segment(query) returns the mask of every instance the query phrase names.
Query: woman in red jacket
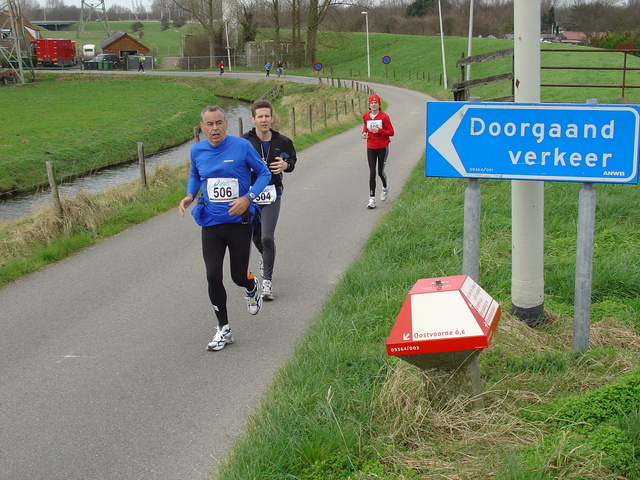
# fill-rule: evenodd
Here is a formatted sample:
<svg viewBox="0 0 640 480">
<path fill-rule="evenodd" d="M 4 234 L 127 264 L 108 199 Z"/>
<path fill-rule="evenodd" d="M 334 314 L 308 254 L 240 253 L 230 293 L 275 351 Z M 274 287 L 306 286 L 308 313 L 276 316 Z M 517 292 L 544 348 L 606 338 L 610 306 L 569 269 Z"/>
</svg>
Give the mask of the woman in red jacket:
<svg viewBox="0 0 640 480">
<path fill-rule="evenodd" d="M 388 154 L 388 146 L 390 142 L 390 137 L 394 135 L 394 130 L 389 116 L 380 109 L 380 97 L 374 94 L 369 97 L 369 105 L 370 111 L 365 113 L 363 116 L 364 123 L 362 133 L 362 137 L 367 140 L 367 157 L 369 168 L 369 190 L 370 196 L 367 208 L 372 209 L 376 208 L 375 192 L 376 184 L 376 173 L 380 177 L 382 184 L 382 191 L 380 197 L 380 201 L 387 201 L 389 189 L 385 171 L 385 167 Z"/>
</svg>

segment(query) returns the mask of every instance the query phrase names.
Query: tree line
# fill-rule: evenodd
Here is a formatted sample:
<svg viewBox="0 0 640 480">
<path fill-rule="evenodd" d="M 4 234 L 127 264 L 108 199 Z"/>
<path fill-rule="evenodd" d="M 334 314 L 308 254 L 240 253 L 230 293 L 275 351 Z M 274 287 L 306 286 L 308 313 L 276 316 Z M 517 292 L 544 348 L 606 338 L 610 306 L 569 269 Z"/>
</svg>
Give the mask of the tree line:
<svg viewBox="0 0 640 480">
<path fill-rule="evenodd" d="M 258 31 L 267 32 L 274 45 L 278 58 L 283 44 L 291 44 L 294 66 L 310 65 L 315 62 L 318 43 L 322 41 L 322 31 L 364 32 L 366 19 L 362 12 L 367 12 L 370 32 L 415 35 L 440 35 L 440 21 L 444 36 L 467 36 L 469 29 L 468 20 L 472 1 L 474 12 L 473 36 L 502 36 L 513 32 L 513 0 L 358 0 L 224 0 L 154 0 L 149 8 L 139 3 L 132 9 L 119 5 L 112 5 L 107 12 L 109 20 L 161 20 L 169 28 L 172 21 L 176 27 L 187 21 L 198 23 L 203 28 L 204 41 L 198 42 L 207 51 L 197 53 L 210 56 L 213 68 L 214 57 L 226 54 L 226 35 L 237 53 L 242 53 L 245 42 L 257 40 Z M 630 0 L 624 4 L 617 0 L 543 0 L 541 6 L 540 33 L 557 33 L 563 30 L 584 31 L 591 46 L 599 46 L 607 34 L 611 43 L 613 37 L 635 43 L 640 26 L 640 0 Z M 79 7 L 65 5 L 64 0 L 46 0 L 43 7 L 35 0 L 23 0 L 23 9 L 33 20 L 68 20 L 81 17 Z"/>
</svg>

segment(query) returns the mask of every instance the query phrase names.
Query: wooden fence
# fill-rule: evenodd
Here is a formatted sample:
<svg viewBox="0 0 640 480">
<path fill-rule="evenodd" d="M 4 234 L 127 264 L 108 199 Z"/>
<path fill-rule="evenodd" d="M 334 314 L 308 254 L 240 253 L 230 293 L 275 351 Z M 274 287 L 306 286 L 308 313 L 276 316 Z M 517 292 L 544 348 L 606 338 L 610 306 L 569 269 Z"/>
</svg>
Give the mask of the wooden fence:
<svg viewBox="0 0 640 480">
<path fill-rule="evenodd" d="M 470 65 L 498 59 L 508 57 L 513 57 L 514 53 L 514 49 L 507 49 L 496 51 L 483 54 L 465 57 L 463 53 L 456 63 L 456 67 L 461 68 L 461 80 L 454 79 L 452 90 L 455 101 L 465 101 L 469 99 L 470 95 L 469 90 L 473 87 L 504 81 L 510 81 L 512 85 L 512 91 L 511 95 L 492 99 L 487 99 L 487 101 L 506 102 L 514 100 L 513 79 L 513 61 L 512 64 L 512 71 L 506 73 L 480 78 L 469 80 L 463 80 L 466 76 L 466 68 Z"/>
<path fill-rule="evenodd" d="M 593 88 L 621 89 L 621 98 L 625 98 L 626 89 L 640 88 L 640 85 L 629 84 L 627 80 L 627 72 L 640 71 L 640 67 L 628 67 L 628 55 L 640 56 L 640 49 L 630 48 L 621 48 L 617 49 L 540 49 L 541 52 L 583 53 L 590 54 L 611 52 L 612 53 L 623 53 L 622 65 L 617 67 L 597 66 L 547 66 L 541 65 L 540 70 L 566 70 L 615 71 L 622 72 L 621 83 L 595 84 L 560 83 L 555 84 L 549 83 L 541 83 L 541 87 Z M 513 72 L 513 61 L 511 72 L 469 80 L 462 80 L 454 79 L 452 90 L 454 100 L 461 101 L 469 100 L 470 95 L 469 90 L 474 87 L 502 81 L 510 81 L 512 94 L 504 97 L 490 99 L 486 101 L 514 101 Z M 506 57 L 513 57 L 513 48 L 467 57 L 462 54 L 455 65 L 461 69 L 461 79 L 465 78 L 467 67 L 474 64 Z"/>
</svg>

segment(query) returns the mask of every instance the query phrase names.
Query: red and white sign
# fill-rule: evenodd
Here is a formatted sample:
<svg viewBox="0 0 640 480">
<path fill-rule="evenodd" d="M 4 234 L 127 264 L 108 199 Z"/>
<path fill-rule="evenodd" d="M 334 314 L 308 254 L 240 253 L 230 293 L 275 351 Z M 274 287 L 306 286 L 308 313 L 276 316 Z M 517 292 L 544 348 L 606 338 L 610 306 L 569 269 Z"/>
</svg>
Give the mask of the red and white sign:
<svg viewBox="0 0 640 480">
<path fill-rule="evenodd" d="M 483 349 L 489 346 L 501 315 L 500 305 L 471 278 L 466 275 L 427 279 L 421 279 L 414 285 L 407 296 L 386 343 L 387 353 L 392 356 Z"/>
</svg>

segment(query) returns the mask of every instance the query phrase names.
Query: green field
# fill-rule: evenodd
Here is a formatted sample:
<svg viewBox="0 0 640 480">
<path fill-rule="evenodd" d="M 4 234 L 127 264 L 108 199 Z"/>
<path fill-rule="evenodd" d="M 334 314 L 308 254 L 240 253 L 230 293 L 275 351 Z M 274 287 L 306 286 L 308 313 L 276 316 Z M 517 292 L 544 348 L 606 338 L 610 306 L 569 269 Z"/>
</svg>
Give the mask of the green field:
<svg viewBox="0 0 640 480">
<path fill-rule="evenodd" d="M 178 78 L 135 75 L 99 75 L 84 73 L 52 75 L 39 73 L 37 81 L 18 88 L 0 89 L 0 103 L 13 114 L 0 122 L 0 195 L 39 187 L 47 184 L 46 161 L 53 162 L 58 180 L 75 177 L 104 167 L 137 159 L 137 144 L 142 141 L 146 155 L 183 143 L 193 136 L 193 129 L 198 126 L 200 112 L 203 106 L 216 103 L 214 92 L 220 96 L 248 101 L 258 98 L 269 90 L 274 84 L 265 80 L 245 81 L 228 78 Z M 350 100 L 358 92 L 333 87 L 302 84 L 288 84 L 285 90 L 289 99 L 294 99 L 298 106 L 307 105 L 307 99 L 319 100 Z M 297 143 L 303 146 L 309 141 L 303 128 L 299 128 Z M 283 108 L 281 112 L 285 131 L 290 108 Z M 331 127 L 320 136 L 330 134 Z M 349 123 L 354 119 L 343 118 Z"/>
<path fill-rule="evenodd" d="M 46 183 L 43 163 L 54 159 L 62 179 L 137 157 L 136 143 L 144 140 L 146 152 L 151 153 L 186 140 L 197 121 L 196 113 L 202 104 L 210 102 L 212 97 L 206 86 L 193 82 L 139 78 L 108 81 L 97 75 L 77 76 L 55 81 L 38 71 L 36 82 L 18 89 L 0 88 L 0 99 L 14 121 L 3 118 L 0 139 L 3 149 L 0 159 L 0 194 Z M 438 99 L 452 99 L 452 93 L 443 87 L 442 60 L 439 38 L 396 35 L 371 34 L 372 81 L 388 83 L 429 93 Z M 365 36 L 359 33 L 322 32 L 318 58 L 325 65 L 322 75 L 366 81 L 366 57 L 361 54 Z M 582 103 L 594 97 L 601 103 L 639 103 L 640 89 L 628 89 L 623 100 L 620 89 L 543 87 L 541 91 L 542 101 Z M 608 52 L 588 53 L 565 47 L 566 52 L 542 52 L 542 66 L 621 66 L 622 54 Z M 620 71 L 544 70 L 541 77 L 543 83 L 610 84 L 621 83 Z M 161 45 L 178 49 L 184 32 L 198 29 L 193 25 L 186 25 L 178 31 L 171 29 L 162 32 L 160 22 L 143 22 L 147 45 L 153 48 Z M 467 47 L 465 38 L 446 37 L 445 41 L 448 83 L 461 73 L 455 67 L 456 59 Z M 507 72 L 511 67 L 511 58 L 473 65 L 472 78 Z M 479 54 L 512 47 L 512 41 L 495 39 L 474 39 L 473 54 Z M 510 94 L 509 82 L 471 89 L 471 95 L 486 99 Z M 99 22 L 88 23 L 78 43 L 98 42 L 106 36 Z M 46 119 L 44 126 L 30 121 L 33 111 L 39 111 Z M 640 73 L 628 72 L 627 83 L 640 85 Z M 130 22 L 112 22 L 112 29 L 130 30 Z M 75 31 L 45 33 L 63 38 L 75 37 Z M 288 71 L 304 75 L 318 75 L 308 68 Z M 628 58 L 628 66 L 639 66 L 640 60 L 632 56 Z M 380 60 L 386 54 L 393 61 L 385 67 Z M 256 91 L 256 95 L 242 98 L 255 98 L 264 92 Z"/>
<path fill-rule="evenodd" d="M 432 94 L 441 100 L 453 100 L 451 93 L 443 88 L 444 75 L 440 37 L 397 35 L 370 33 L 371 80 L 398 85 Z M 320 31 L 317 60 L 324 65 L 323 76 L 367 80 L 366 45 L 366 34 Z M 541 52 L 541 67 L 622 67 L 624 62 L 623 53 L 596 53 L 578 52 L 580 48 L 569 45 L 541 43 L 541 49 L 561 49 L 567 52 Z M 640 103 L 640 89 L 628 88 L 623 99 L 621 89 L 599 88 L 542 87 L 541 102 L 582 102 L 596 97 L 600 103 Z M 197 33 L 201 29 L 195 24 L 188 24 L 178 29 L 161 30 L 161 22 L 143 22 L 144 28 L 142 43 L 156 51 L 159 57 L 176 55 L 182 44 L 183 34 Z M 541 70 L 541 84 L 622 85 L 622 71 L 554 70 Z M 446 74 L 449 87 L 454 79 L 461 78 L 461 70 L 455 66 L 458 58 L 467 51 L 467 38 L 444 37 Z M 80 39 L 75 39 L 76 31 L 42 33 L 52 38 L 70 38 L 78 44 L 92 43 L 99 45 L 106 35 L 100 23 L 92 22 L 85 27 Z M 507 72 L 512 69 L 512 59 L 506 58 L 472 66 L 472 79 Z M 512 40 L 480 38 L 473 38 L 471 54 L 475 55 L 514 47 Z M 512 93 L 508 81 L 472 89 L 472 96 L 486 99 L 504 96 Z M 125 31 L 138 39 L 138 34 L 131 30 L 132 22 L 110 22 L 112 31 Z M 626 84 L 640 86 L 640 71 L 626 72 Z M 304 68 L 289 69 L 289 73 L 316 75 L 310 65 Z M 640 58 L 631 55 L 627 57 L 628 67 L 640 68 Z M 261 30 L 257 40 L 269 40 L 271 34 L 270 30 Z M 384 65 L 381 59 L 385 56 L 391 57 L 391 63 Z"/>
</svg>

